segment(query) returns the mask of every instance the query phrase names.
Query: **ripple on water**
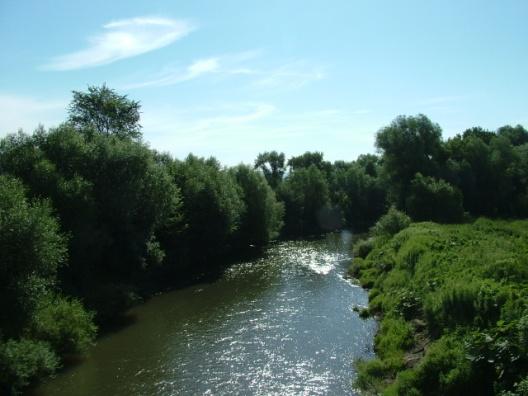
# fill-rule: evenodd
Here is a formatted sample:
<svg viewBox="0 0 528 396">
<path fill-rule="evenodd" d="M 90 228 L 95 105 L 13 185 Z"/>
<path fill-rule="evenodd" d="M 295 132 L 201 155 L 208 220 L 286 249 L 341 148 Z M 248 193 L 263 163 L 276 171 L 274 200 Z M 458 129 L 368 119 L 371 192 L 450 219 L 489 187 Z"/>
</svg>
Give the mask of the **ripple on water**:
<svg viewBox="0 0 528 396">
<path fill-rule="evenodd" d="M 85 363 L 59 376 L 41 389 L 44 395 L 86 395 L 101 394 L 124 395 L 184 395 L 207 394 L 294 395 L 353 394 L 354 359 L 373 357 L 372 345 L 375 323 L 370 320 L 363 321 L 350 307 L 367 305 L 366 292 L 342 278 L 349 255 L 339 243 L 327 244 L 321 241 L 303 242 L 277 243 L 260 259 L 236 265 L 227 270 L 224 277 L 215 283 L 168 293 L 134 309 L 139 319 L 136 324 L 99 342 Z"/>
</svg>

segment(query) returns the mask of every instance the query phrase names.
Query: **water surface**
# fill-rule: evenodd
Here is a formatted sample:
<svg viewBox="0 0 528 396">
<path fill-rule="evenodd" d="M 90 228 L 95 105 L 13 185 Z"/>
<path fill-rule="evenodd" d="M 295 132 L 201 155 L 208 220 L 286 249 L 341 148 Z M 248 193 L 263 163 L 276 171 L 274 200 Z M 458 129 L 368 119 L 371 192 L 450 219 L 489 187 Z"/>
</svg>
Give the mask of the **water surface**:
<svg viewBox="0 0 528 396">
<path fill-rule="evenodd" d="M 202 284 L 157 296 L 130 311 L 138 320 L 127 328 L 101 338 L 81 364 L 71 368 L 39 387 L 35 393 L 40 396 L 85 395 L 233 395 L 353 395 L 354 359 L 373 357 L 372 344 L 375 327 L 374 320 L 361 320 L 352 307 L 367 305 L 367 292 L 342 278 L 349 261 L 348 248 L 341 238 L 328 236 L 325 240 L 285 242 L 273 245 L 262 258 L 233 266 L 216 283 Z"/>
</svg>

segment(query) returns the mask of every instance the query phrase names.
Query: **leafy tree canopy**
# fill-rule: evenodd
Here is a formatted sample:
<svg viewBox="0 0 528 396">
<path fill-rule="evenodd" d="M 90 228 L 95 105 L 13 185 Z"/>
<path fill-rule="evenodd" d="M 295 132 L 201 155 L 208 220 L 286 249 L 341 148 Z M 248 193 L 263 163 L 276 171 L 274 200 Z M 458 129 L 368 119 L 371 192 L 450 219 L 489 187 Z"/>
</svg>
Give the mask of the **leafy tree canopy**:
<svg viewBox="0 0 528 396">
<path fill-rule="evenodd" d="M 388 126 L 381 129 L 376 135 L 376 147 L 383 152 L 383 170 L 390 183 L 391 192 L 395 201 L 402 207 L 412 180 L 415 174 L 419 172 L 427 176 L 434 176 L 438 169 L 440 159 L 442 152 L 441 129 L 439 125 L 432 122 L 423 113 L 416 116 L 399 116 Z"/>
<path fill-rule="evenodd" d="M 120 95 L 105 85 L 100 87 L 88 86 L 88 92 L 73 91 L 73 99 L 69 107 L 69 121 L 77 128 L 81 130 L 90 129 L 98 133 L 108 135 L 114 135 L 121 138 L 128 138 L 137 139 L 141 138 L 140 111 L 140 106 L 139 102 L 131 100 L 125 95 Z"/>
<path fill-rule="evenodd" d="M 285 157 L 284 153 L 279 153 L 275 151 L 260 153 L 255 161 L 254 165 L 255 169 L 260 169 L 263 173 L 268 183 L 272 188 L 276 189 L 282 180 L 285 172 Z"/>
<path fill-rule="evenodd" d="M 329 172 L 331 166 L 330 162 L 324 161 L 324 156 L 322 152 L 305 152 L 304 154 L 294 157 L 290 158 L 287 163 L 292 171 L 297 170 L 301 168 L 307 168 L 313 165 L 320 170 L 325 172 Z"/>
</svg>

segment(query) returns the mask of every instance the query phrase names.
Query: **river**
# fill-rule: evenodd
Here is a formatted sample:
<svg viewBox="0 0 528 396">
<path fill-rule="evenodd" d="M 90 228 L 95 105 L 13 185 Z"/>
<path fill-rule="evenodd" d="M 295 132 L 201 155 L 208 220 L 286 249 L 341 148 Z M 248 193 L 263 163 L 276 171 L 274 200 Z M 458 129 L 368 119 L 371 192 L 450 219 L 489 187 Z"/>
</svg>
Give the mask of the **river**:
<svg viewBox="0 0 528 396">
<path fill-rule="evenodd" d="M 272 245 L 261 258 L 230 267 L 220 279 L 212 283 L 201 284 L 160 295 L 131 310 L 135 322 L 120 331 L 101 337 L 80 364 L 69 368 L 37 388 L 34 394 L 40 396 L 149 395 L 353 395 L 354 359 L 373 357 L 373 338 L 377 325 L 373 319 L 362 320 L 352 309 L 356 306 L 367 306 L 367 292 L 343 278 L 349 259 L 349 236 L 343 234 L 316 241 L 298 241 L 282 242 Z"/>
</svg>

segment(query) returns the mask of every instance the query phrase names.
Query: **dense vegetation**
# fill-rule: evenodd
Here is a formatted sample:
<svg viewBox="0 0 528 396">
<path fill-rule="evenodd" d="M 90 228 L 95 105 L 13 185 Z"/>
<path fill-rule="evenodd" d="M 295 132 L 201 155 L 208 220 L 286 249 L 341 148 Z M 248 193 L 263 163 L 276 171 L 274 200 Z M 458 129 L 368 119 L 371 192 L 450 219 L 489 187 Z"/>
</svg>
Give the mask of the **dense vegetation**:
<svg viewBox="0 0 528 396">
<path fill-rule="evenodd" d="M 401 228 L 410 220 L 395 209 L 403 210 L 414 219 L 453 223 L 475 216 L 527 217 L 528 211 L 528 133 L 522 126 L 500 128 L 496 133 L 474 128 L 443 142 L 440 127 L 424 116 L 400 117 L 378 132 L 376 144 L 382 155 L 364 155 L 351 162 L 327 162 L 320 152 L 310 152 L 288 159 L 274 151 L 259 154 L 253 166 L 224 167 L 214 158 L 205 159 L 190 155 L 183 161 L 149 148 L 141 138 L 140 104 L 104 86 L 74 93 L 67 122 L 49 130 L 40 127 L 31 135 L 20 132 L 0 139 L 0 362 L 0 393 L 14 393 L 35 380 L 54 371 L 68 356 L 82 352 L 93 342 L 97 329 L 115 320 L 133 304 L 155 291 L 184 284 L 204 274 L 216 273 L 234 257 L 258 250 L 277 237 L 300 237 L 342 228 L 358 232 L 367 231 L 390 206 L 390 220 L 373 228 L 375 237 Z M 374 240 L 362 242 L 361 251 L 368 252 L 375 246 Z"/>
<path fill-rule="evenodd" d="M 408 224 L 403 214 L 392 211 L 378 224 L 371 251 L 355 251 L 366 258 L 356 257 L 350 271 L 354 276 L 358 276 L 362 285 L 370 288 L 368 313 L 381 317 L 380 328 L 375 340 L 377 359 L 359 363 L 358 385 L 370 394 L 405 395 L 456 395 L 467 394 L 490 395 L 525 395 L 528 388 L 528 338 L 528 221 L 493 221 L 481 218 L 471 224 L 455 225 L 441 225 L 429 222 Z"/>
</svg>

